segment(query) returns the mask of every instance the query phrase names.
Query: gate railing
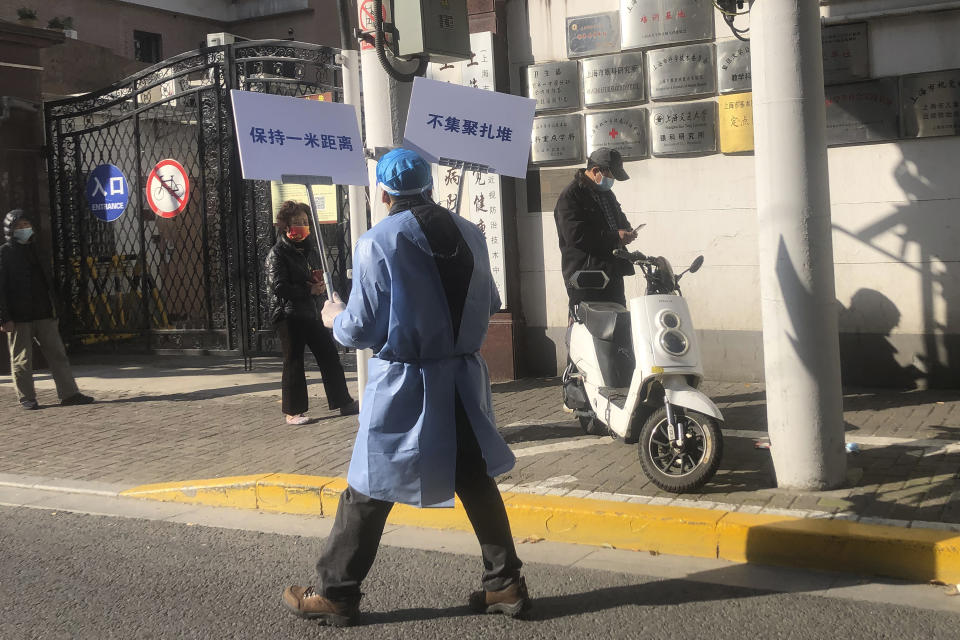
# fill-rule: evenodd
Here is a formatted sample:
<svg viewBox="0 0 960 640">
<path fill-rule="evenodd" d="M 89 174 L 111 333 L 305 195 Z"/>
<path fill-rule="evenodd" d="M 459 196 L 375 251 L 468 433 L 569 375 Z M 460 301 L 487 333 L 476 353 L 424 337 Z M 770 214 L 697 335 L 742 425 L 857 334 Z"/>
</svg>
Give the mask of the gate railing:
<svg viewBox="0 0 960 640">
<path fill-rule="evenodd" d="M 325 94 L 326 99 L 342 100 L 342 82 L 334 48 L 283 40 L 247 42 L 201 49 L 176 56 L 102 90 L 45 104 L 55 276 L 61 300 L 62 329 L 70 344 L 111 344 L 120 349 L 232 351 L 246 355 L 275 350 L 262 267 L 266 253 L 275 241 L 269 182 L 241 180 L 228 90 L 232 88 L 297 96 Z M 145 183 L 154 164 L 169 157 L 184 165 L 191 183 L 190 200 L 185 210 L 169 220 L 155 215 L 146 203 Z M 102 222 L 89 211 L 85 190 L 87 176 L 97 165 L 110 163 L 120 168 L 128 179 L 129 203 L 123 215 L 114 222 Z M 323 230 L 333 249 L 333 277 L 343 291 L 349 266 L 349 226 L 342 223 Z"/>
</svg>

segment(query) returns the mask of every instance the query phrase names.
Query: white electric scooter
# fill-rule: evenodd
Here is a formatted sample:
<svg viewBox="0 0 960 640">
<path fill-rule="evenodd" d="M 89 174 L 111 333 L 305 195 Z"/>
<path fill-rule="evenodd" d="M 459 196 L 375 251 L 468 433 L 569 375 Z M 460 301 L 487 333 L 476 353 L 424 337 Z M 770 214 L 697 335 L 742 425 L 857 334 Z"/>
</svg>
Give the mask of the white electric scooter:
<svg viewBox="0 0 960 640">
<path fill-rule="evenodd" d="M 719 466 L 723 447 L 720 425 L 724 418 L 714 403 L 698 389 L 704 375 L 690 313 L 679 287 L 679 280 L 686 272 L 695 273 L 704 263 L 700 255 L 687 271 L 675 276 L 669 262 L 663 257 L 649 258 L 641 253 L 617 249 L 613 254 L 638 266 L 647 281 L 647 295 L 628 300 L 629 310 L 618 304 L 605 302 L 582 302 L 575 309 L 575 321 L 567 334 L 570 362 L 563 376 L 564 404 L 576 413 L 584 431 L 590 435 L 612 435 L 629 444 L 638 443 L 640 463 L 650 481 L 665 491 L 680 493 L 697 489 L 710 480 Z M 570 280 L 575 289 L 603 289 L 610 280 L 603 271 L 578 271 Z"/>
</svg>

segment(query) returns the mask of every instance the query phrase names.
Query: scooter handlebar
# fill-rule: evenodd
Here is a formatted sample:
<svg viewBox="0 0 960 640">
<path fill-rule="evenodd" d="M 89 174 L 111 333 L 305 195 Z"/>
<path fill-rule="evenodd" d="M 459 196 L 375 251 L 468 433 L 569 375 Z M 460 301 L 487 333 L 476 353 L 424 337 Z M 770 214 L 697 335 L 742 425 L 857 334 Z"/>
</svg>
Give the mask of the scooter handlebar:
<svg viewBox="0 0 960 640">
<path fill-rule="evenodd" d="M 618 248 L 612 252 L 615 257 L 623 259 L 633 263 L 641 262 L 647 260 L 647 257 L 640 251 L 629 252 L 622 248 Z"/>
</svg>

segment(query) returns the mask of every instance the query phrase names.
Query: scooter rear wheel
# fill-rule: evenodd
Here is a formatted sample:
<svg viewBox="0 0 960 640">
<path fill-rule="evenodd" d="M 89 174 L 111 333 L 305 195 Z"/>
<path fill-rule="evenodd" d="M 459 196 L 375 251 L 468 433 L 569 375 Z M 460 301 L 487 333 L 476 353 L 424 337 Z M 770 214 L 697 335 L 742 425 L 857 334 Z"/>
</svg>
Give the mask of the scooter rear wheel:
<svg viewBox="0 0 960 640">
<path fill-rule="evenodd" d="M 668 492 L 679 493 L 691 491 L 703 486 L 715 475 L 721 461 L 723 445 L 720 428 L 713 418 L 693 410 L 684 410 L 685 430 L 685 440 L 682 448 L 676 445 L 670 432 L 665 408 L 661 407 L 647 419 L 641 431 L 638 443 L 640 463 L 647 477 L 658 487 Z"/>
</svg>

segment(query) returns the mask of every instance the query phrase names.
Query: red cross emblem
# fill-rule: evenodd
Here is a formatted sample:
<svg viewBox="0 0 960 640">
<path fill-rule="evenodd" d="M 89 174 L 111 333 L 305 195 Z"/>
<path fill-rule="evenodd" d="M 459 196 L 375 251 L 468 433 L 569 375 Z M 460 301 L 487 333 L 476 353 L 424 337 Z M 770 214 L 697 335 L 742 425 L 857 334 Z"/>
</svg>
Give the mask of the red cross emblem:
<svg viewBox="0 0 960 640">
<path fill-rule="evenodd" d="M 609 132 L 610 137 L 615 139 L 619 134 L 619 132 L 614 128 Z"/>
</svg>

